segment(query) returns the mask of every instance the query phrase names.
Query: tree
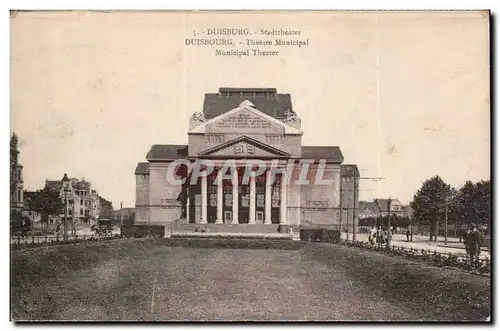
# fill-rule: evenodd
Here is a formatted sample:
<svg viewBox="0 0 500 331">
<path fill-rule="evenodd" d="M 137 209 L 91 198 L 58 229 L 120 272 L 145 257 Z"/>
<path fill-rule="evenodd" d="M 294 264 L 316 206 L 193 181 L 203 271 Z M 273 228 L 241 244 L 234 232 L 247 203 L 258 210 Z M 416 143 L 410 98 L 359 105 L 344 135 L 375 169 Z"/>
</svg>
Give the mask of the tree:
<svg viewBox="0 0 500 331">
<path fill-rule="evenodd" d="M 479 227 L 480 224 L 490 226 L 491 218 L 491 212 L 490 208 L 491 196 L 491 186 L 490 181 L 481 181 L 474 184 L 470 181 L 467 181 L 460 189 L 457 194 L 455 206 L 455 211 L 457 215 L 457 220 L 460 225 L 465 225 L 471 223 L 475 223 Z"/>
<path fill-rule="evenodd" d="M 481 180 L 475 184 L 476 215 L 476 222 L 486 226 L 491 230 L 491 185 L 490 180 L 486 181 Z"/>
<path fill-rule="evenodd" d="M 28 205 L 30 209 L 40 214 L 42 223 L 48 224 L 48 220 L 50 215 L 59 215 L 64 212 L 65 206 L 60 197 L 59 192 L 53 189 L 48 187 L 37 191 L 32 199 L 28 200 Z"/>
<path fill-rule="evenodd" d="M 413 210 L 413 216 L 416 224 L 430 225 L 430 239 L 436 241 L 438 225 L 444 221 L 446 208 L 447 204 L 451 199 L 453 195 L 453 191 L 450 185 L 446 184 L 439 176 L 434 176 L 424 182 L 421 188 L 415 193 L 413 200 L 410 204 Z"/>
<path fill-rule="evenodd" d="M 22 213 L 18 211 L 11 210 L 10 215 L 10 219 L 11 235 L 13 235 L 16 233 L 24 233 L 24 226 Z"/>
<path fill-rule="evenodd" d="M 99 197 L 100 201 L 100 209 L 99 218 L 104 219 L 111 219 L 113 216 L 113 209 L 112 202 L 111 202 L 107 200 L 102 197 Z"/>
<path fill-rule="evenodd" d="M 467 224 L 473 221 L 475 217 L 474 216 L 475 212 L 474 207 L 474 201 L 476 193 L 475 190 L 476 190 L 475 185 L 470 181 L 468 181 L 459 189 L 456 201 L 457 215 L 457 220 L 460 225 Z"/>
</svg>

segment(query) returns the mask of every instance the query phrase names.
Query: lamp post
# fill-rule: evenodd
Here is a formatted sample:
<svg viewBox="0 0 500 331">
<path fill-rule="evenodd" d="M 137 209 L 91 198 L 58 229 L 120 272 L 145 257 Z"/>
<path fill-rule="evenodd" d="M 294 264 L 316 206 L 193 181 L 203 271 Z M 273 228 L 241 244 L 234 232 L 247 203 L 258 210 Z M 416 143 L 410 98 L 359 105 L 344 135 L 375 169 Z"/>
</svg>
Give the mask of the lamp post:
<svg viewBox="0 0 500 331">
<path fill-rule="evenodd" d="M 448 196 L 446 196 L 445 199 L 445 245 L 447 245 L 448 229 Z"/>
<path fill-rule="evenodd" d="M 386 244 L 388 249 L 390 248 L 391 238 L 391 206 L 392 200 L 389 196 L 388 203 L 388 225 L 387 234 L 388 232 L 387 240 Z"/>
<path fill-rule="evenodd" d="M 67 241 L 67 229 L 68 209 L 68 197 L 70 181 L 66 173 L 65 173 L 62 180 L 63 186 L 63 191 L 65 203 L 65 211 L 63 228 L 64 232 L 63 237 L 64 241 Z"/>
</svg>

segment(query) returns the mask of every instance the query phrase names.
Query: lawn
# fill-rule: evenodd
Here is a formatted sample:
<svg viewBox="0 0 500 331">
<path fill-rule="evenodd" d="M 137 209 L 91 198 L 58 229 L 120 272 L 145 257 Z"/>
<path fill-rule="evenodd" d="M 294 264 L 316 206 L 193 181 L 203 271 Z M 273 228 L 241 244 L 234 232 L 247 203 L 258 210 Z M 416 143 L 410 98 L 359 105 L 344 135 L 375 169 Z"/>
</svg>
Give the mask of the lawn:
<svg viewBox="0 0 500 331">
<path fill-rule="evenodd" d="M 14 320 L 250 320 L 388 320 L 396 321 L 483 320 L 489 316 L 490 279 L 455 270 L 438 268 L 358 249 L 326 244 L 280 242 L 259 250 L 254 240 L 251 248 L 235 248 L 248 245 L 227 245 L 225 249 L 212 244 L 210 248 L 186 247 L 167 240 L 158 241 L 134 239 L 100 244 L 92 243 L 26 250 L 12 252 L 11 301 L 11 315 Z"/>
</svg>

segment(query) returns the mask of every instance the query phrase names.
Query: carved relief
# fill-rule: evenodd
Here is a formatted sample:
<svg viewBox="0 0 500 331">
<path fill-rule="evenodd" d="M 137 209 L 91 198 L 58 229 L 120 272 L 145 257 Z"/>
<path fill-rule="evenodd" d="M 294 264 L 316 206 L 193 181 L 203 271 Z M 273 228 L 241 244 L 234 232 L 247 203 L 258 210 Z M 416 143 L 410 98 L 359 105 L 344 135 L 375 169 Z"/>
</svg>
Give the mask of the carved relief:
<svg viewBox="0 0 500 331">
<path fill-rule="evenodd" d="M 265 139 L 266 143 L 271 144 L 284 144 L 285 140 L 285 136 L 283 135 L 265 135 Z"/>
<path fill-rule="evenodd" d="M 205 121 L 203 112 L 196 112 L 191 116 L 190 121 L 190 129 L 191 129 L 201 124 Z"/>
<path fill-rule="evenodd" d="M 263 194 L 257 194 L 256 197 L 256 203 L 257 207 L 265 207 L 265 195 Z"/>
<path fill-rule="evenodd" d="M 275 208 L 280 206 L 280 194 L 278 185 L 275 185 L 273 188 L 271 199 L 272 203 L 272 207 Z"/>
<path fill-rule="evenodd" d="M 251 155 L 255 154 L 255 147 L 252 145 L 242 142 L 241 143 L 235 144 L 233 148 L 234 148 L 234 154 L 237 155 Z"/>
<path fill-rule="evenodd" d="M 226 138 L 224 134 L 206 134 L 205 137 L 205 142 L 210 143 L 224 143 L 226 140 Z"/>
<path fill-rule="evenodd" d="M 287 109 L 284 114 L 285 116 L 284 120 L 282 121 L 286 124 L 297 129 L 300 129 L 301 125 L 301 120 L 293 110 Z"/>
<path fill-rule="evenodd" d="M 212 207 L 216 207 L 217 205 L 217 194 L 210 193 L 212 194 L 210 194 L 209 205 Z"/>
</svg>

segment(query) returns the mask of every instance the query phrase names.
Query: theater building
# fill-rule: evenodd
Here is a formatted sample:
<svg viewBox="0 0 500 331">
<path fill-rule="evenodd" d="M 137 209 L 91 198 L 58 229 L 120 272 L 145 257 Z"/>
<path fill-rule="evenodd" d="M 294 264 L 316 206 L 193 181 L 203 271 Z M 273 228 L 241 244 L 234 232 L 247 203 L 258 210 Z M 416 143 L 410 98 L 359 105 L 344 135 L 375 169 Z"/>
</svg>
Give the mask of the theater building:
<svg viewBox="0 0 500 331">
<path fill-rule="evenodd" d="M 187 228 L 191 225 L 212 224 L 220 229 L 246 225 L 262 229 L 281 230 L 302 225 L 334 225 L 339 224 L 341 191 L 341 165 L 344 159 L 339 146 L 303 146 L 302 141 L 301 119 L 293 109 L 290 94 L 279 94 L 275 88 L 220 88 L 218 93 L 206 93 L 202 112 L 194 113 L 190 119 L 186 145 L 157 144 L 152 146 L 146 156 L 146 162 L 139 162 L 136 168 L 136 223 L 163 224 L 173 228 Z M 193 179 L 188 164 L 200 164 L 206 169 L 205 163 L 212 164 L 213 168 L 209 175 Z M 169 167 L 174 168 L 175 179 L 185 179 L 185 184 L 173 183 L 168 174 Z M 225 172 L 229 163 L 231 171 Z"/>
</svg>

